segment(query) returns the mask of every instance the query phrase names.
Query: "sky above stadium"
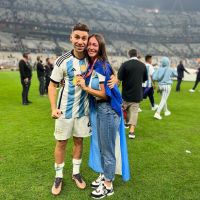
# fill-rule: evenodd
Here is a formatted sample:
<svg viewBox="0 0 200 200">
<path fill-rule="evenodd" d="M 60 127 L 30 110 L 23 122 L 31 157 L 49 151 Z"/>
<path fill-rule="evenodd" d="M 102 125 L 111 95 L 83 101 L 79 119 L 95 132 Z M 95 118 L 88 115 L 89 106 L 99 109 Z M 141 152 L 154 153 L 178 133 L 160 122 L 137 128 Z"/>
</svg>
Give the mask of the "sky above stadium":
<svg viewBox="0 0 200 200">
<path fill-rule="evenodd" d="M 200 0 L 118 0 L 119 2 L 124 4 L 126 2 L 133 5 L 137 5 L 135 6 L 151 9 L 156 9 L 170 11 L 200 11 Z"/>
</svg>

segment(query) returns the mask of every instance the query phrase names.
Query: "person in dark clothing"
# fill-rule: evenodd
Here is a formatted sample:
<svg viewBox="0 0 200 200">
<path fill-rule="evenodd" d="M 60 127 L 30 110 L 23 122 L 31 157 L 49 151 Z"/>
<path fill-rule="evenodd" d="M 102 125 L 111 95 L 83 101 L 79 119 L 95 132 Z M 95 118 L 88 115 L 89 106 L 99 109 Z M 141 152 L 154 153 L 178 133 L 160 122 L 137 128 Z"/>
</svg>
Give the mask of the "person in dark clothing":
<svg viewBox="0 0 200 200">
<path fill-rule="evenodd" d="M 178 72 L 177 80 L 176 91 L 179 92 L 180 91 L 180 87 L 182 80 L 184 76 L 184 71 L 189 74 L 189 73 L 185 68 L 181 60 L 179 64 L 177 67 L 177 74 Z"/>
<path fill-rule="evenodd" d="M 45 73 L 45 94 L 48 94 L 48 87 L 50 82 L 50 78 L 53 68 L 53 64 L 51 63 L 51 59 L 50 58 L 46 58 Z"/>
<path fill-rule="evenodd" d="M 195 92 L 195 90 L 197 86 L 200 81 L 200 68 L 199 66 L 197 73 L 196 71 L 197 74 L 195 83 L 192 89 L 188 90 L 191 92 Z"/>
<path fill-rule="evenodd" d="M 32 71 L 31 67 L 28 61 L 29 59 L 29 53 L 25 53 L 24 52 L 23 57 L 19 62 L 19 69 L 21 81 L 22 87 L 23 88 L 22 93 L 22 105 L 27 105 L 32 102 L 28 100 L 28 94 L 31 83 Z"/>
<path fill-rule="evenodd" d="M 37 75 L 39 82 L 39 92 L 41 96 L 43 96 L 45 92 L 45 67 L 44 67 L 40 58 L 40 56 L 38 56 L 37 59 Z"/>
<path fill-rule="evenodd" d="M 148 77 L 147 74 L 147 70 L 145 64 L 138 60 L 137 55 L 137 50 L 133 49 L 132 49 L 128 52 L 130 59 L 122 64 L 118 72 L 118 79 L 123 82 L 122 83 L 122 97 L 124 102 L 123 103 L 123 108 L 127 111 L 126 124 L 129 125 L 130 130 L 129 131 L 129 138 L 135 138 L 135 133 L 134 133 L 137 122 L 138 116 L 138 111 L 140 100 L 141 102 L 143 98 L 143 94 L 142 83 L 146 81 L 147 81 Z"/>
</svg>

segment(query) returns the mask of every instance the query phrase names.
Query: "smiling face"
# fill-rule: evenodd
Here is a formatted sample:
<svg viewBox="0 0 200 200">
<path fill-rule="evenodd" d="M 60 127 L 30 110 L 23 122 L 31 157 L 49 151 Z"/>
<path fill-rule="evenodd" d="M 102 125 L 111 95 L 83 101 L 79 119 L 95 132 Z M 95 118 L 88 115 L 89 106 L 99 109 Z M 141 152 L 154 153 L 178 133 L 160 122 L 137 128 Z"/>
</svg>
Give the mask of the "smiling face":
<svg viewBox="0 0 200 200">
<path fill-rule="evenodd" d="M 78 53 L 80 53 L 84 52 L 85 49 L 87 45 L 89 35 L 88 32 L 84 31 L 77 30 L 73 31 L 71 35 L 70 40 L 74 48 L 74 51 Z"/>
<path fill-rule="evenodd" d="M 95 37 L 91 37 L 88 42 L 87 50 L 89 57 L 93 60 L 98 56 L 99 48 L 99 44 L 96 38 Z"/>
</svg>

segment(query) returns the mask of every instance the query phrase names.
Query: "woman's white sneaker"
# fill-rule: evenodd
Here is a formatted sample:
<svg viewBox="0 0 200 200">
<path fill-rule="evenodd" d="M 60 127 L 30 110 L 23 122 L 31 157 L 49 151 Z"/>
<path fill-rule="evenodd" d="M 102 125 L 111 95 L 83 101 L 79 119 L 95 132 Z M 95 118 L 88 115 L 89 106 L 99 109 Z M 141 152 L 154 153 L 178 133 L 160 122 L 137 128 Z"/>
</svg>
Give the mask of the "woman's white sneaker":
<svg viewBox="0 0 200 200">
<path fill-rule="evenodd" d="M 112 186 L 109 188 L 106 187 L 102 181 L 98 188 L 91 193 L 91 197 L 95 199 L 101 199 L 107 196 L 110 196 L 114 194 L 113 186 Z"/>
<path fill-rule="evenodd" d="M 101 183 L 102 182 L 106 179 L 104 179 L 104 174 L 100 174 L 98 178 L 94 181 L 91 183 L 91 187 L 94 189 L 96 189 Z"/>
</svg>

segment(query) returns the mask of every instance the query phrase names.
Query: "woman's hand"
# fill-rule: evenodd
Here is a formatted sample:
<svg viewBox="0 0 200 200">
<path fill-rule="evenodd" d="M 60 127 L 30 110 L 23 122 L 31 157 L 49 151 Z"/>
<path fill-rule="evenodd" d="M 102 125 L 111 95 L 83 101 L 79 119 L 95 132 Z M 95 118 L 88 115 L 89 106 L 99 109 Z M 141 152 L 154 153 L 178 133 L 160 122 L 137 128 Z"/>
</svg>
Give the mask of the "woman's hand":
<svg viewBox="0 0 200 200">
<path fill-rule="evenodd" d="M 84 90 L 88 89 L 87 88 L 86 84 L 85 83 L 85 79 L 84 81 L 83 77 L 79 76 L 78 78 L 77 76 L 77 85 L 79 86 Z"/>
<path fill-rule="evenodd" d="M 115 75 L 111 75 L 110 80 L 108 80 L 108 84 L 107 84 L 110 89 L 113 89 L 116 83 L 118 86 L 119 82 L 116 76 Z"/>
</svg>

